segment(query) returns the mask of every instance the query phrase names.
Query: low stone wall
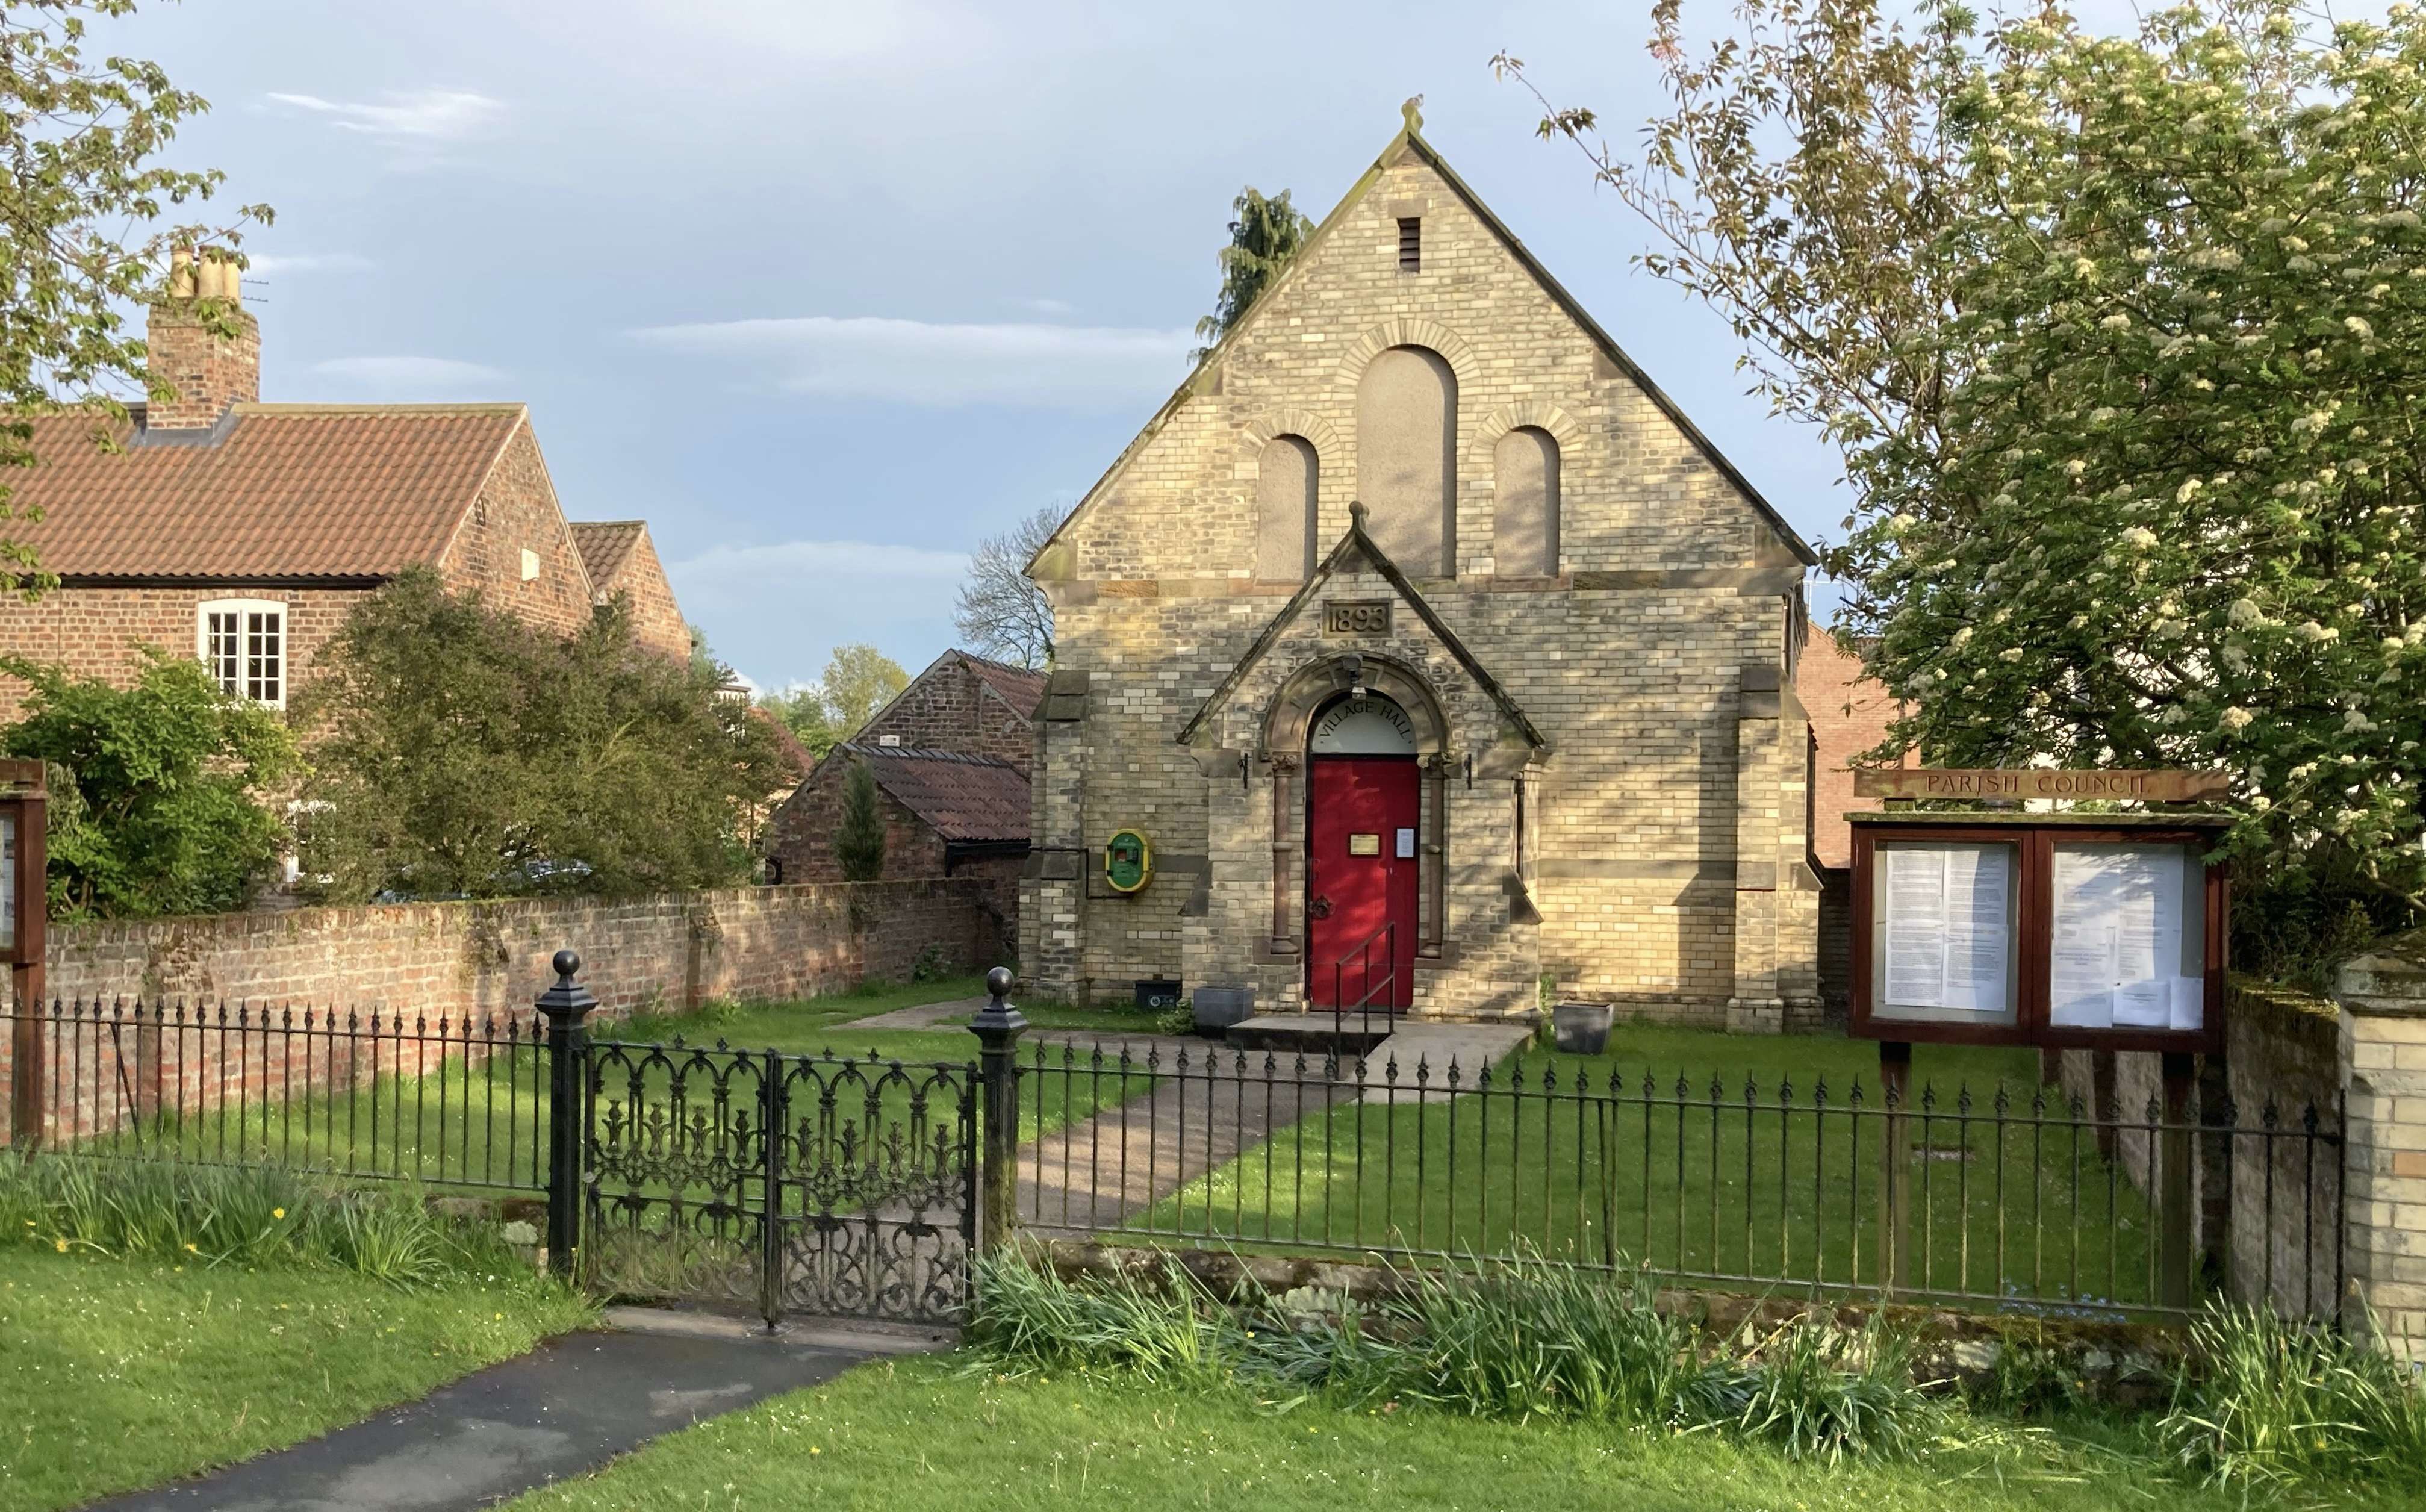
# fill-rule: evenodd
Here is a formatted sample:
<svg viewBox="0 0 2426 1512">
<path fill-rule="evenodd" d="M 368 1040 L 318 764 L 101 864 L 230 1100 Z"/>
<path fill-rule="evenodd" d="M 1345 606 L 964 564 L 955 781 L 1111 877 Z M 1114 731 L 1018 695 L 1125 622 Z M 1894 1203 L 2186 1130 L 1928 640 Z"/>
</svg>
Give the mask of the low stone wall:
<svg viewBox="0 0 2426 1512">
<path fill-rule="evenodd" d="M 1916 1341 L 1915 1376 L 1945 1386 L 1986 1385 L 2005 1349 L 2014 1349 L 2065 1367 L 2086 1397 L 2137 1408 L 2161 1405 L 2188 1343 L 2183 1332 L 2160 1325 L 1803 1299 L 1705 1290 L 1662 1288 L 1654 1294 L 1658 1311 L 1694 1322 L 1712 1343 L 1763 1336 L 1800 1317 L 1857 1332 L 1876 1314 Z M 1029 1238 L 1023 1241 L 1033 1260 L 1071 1282 L 1161 1281 L 1176 1266 L 1213 1297 L 1231 1306 L 1335 1312 L 1342 1297 L 1367 1305 L 1407 1294 L 1418 1273 L 1398 1266 L 1334 1259 L 1243 1255 L 1232 1250 L 1169 1248 Z"/>
<path fill-rule="evenodd" d="M 2335 1299 L 2341 1185 L 2337 1147 L 2305 1139 L 2309 1111 L 2325 1130 L 2339 1128 L 2338 1016 L 2334 1002 L 2250 978 L 2234 978 L 2228 991 L 2225 1054 L 2221 1065 L 2202 1062 L 2191 1116 L 2208 1129 L 2236 1128 L 2235 1135 L 2201 1134 L 2192 1181 L 2201 1246 L 2223 1269 L 2233 1294 L 2245 1302 L 2270 1298 L 2289 1313 L 2331 1311 Z M 2162 1105 L 2161 1058 L 2158 1053 L 2066 1050 L 2062 1055 L 2062 1088 L 2092 1116 L 2110 1116 L 2124 1124 L 2146 1123 Z M 2153 1191 L 2150 1141 L 2145 1132 L 2123 1128 L 2108 1142 L 2127 1180 L 2143 1195 Z"/>
<path fill-rule="evenodd" d="M 940 880 L 731 888 L 618 900 L 558 899 L 438 902 L 121 921 L 53 927 L 46 956 L 48 995 L 61 1000 L 135 999 L 412 1011 L 432 1017 L 527 1012 L 533 998 L 552 982 L 551 956 L 568 946 L 583 957 L 582 979 L 607 1011 L 680 1010 L 712 1000 L 780 1000 L 849 988 L 867 978 L 904 980 L 930 946 L 952 969 L 972 970 L 997 964 L 1000 935 L 980 882 Z"/>
</svg>

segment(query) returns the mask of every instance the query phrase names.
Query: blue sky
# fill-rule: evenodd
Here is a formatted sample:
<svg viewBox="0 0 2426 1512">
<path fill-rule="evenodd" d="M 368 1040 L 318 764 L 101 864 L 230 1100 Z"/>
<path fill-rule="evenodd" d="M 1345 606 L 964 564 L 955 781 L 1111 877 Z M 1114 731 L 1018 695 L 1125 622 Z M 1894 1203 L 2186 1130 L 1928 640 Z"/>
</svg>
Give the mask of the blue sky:
<svg viewBox="0 0 2426 1512">
<path fill-rule="evenodd" d="M 1490 56 L 1513 51 L 1559 100 L 1591 103 L 1621 131 L 1657 108 L 1644 4 L 1051 4 L 734 0 L 687 8 L 607 0 L 416 0 L 407 7 L 312 0 L 152 0 L 133 22 L 97 26 L 94 50 L 151 57 L 216 106 L 176 144 L 175 160 L 227 171 L 232 200 L 274 203 L 247 295 L 263 326 L 265 399 L 527 400 L 561 498 L 574 518 L 646 518 L 687 614 L 748 678 L 768 688 L 816 676 L 833 644 L 867 640 L 914 671 L 947 645 L 962 552 L 1041 505 L 1074 503 L 1183 375 L 1189 326 L 1210 307 L 1231 198 L 1247 183 L 1326 211 L 1397 129 L 1399 101 L 1421 91 L 1429 138 L 1808 538 L 1836 537 L 1847 503 L 1829 453 L 1747 395 L 1721 321 L 1627 265 L 1644 234 L 1571 149 L 1536 141 L 1530 96 L 1491 77 Z"/>
</svg>

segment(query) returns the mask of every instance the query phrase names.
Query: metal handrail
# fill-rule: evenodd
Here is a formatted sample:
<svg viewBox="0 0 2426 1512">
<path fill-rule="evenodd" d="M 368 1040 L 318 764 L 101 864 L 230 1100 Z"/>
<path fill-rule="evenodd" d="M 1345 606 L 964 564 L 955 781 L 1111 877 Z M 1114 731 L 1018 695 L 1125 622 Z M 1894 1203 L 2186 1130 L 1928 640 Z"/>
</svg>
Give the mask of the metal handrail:
<svg viewBox="0 0 2426 1512">
<path fill-rule="evenodd" d="M 1360 1032 L 1369 1034 L 1371 1003 L 1376 991 L 1370 969 L 1370 951 L 1375 940 L 1383 940 L 1388 969 L 1381 984 L 1395 996 L 1399 958 L 1395 947 L 1396 921 L 1384 923 L 1334 963 L 1334 1048 L 1343 1027 L 1346 1005 L 1342 982 L 1345 967 L 1352 961 L 1359 964 L 1367 988 L 1356 1005 L 1360 1012 Z M 1384 1013 L 1395 1013 L 1395 1003 L 1387 1003 Z"/>
</svg>

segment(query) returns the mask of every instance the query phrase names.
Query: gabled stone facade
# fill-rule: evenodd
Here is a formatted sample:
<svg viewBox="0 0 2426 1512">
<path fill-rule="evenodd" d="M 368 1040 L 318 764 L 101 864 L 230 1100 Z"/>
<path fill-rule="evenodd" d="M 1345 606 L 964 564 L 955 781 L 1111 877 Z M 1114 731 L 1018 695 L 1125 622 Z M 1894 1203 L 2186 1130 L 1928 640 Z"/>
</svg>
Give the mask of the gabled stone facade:
<svg viewBox="0 0 2426 1512">
<path fill-rule="evenodd" d="M 1808 864 L 1809 727 L 1792 689 L 1809 549 L 1513 239 L 1409 123 L 1280 277 L 1079 505 L 1029 568 L 1055 605 L 1058 659 L 1037 723 L 1032 845 L 1021 906 L 1022 965 L 1043 994 L 1125 1000 L 1138 978 L 1255 986 L 1265 1011 L 1293 1007 L 1329 963 L 1307 959 L 1307 731 L 1340 698 L 1368 697 L 1404 711 L 1422 796 L 1414 1011 L 1455 1017 L 1530 1013 L 1543 990 L 1676 1020 L 1771 1030 L 1816 1018 L 1816 880 Z M 1148 834 L 1157 865 L 1149 886 L 1123 895 L 1103 879 L 1103 843 L 1122 826 Z"/>
</svg>

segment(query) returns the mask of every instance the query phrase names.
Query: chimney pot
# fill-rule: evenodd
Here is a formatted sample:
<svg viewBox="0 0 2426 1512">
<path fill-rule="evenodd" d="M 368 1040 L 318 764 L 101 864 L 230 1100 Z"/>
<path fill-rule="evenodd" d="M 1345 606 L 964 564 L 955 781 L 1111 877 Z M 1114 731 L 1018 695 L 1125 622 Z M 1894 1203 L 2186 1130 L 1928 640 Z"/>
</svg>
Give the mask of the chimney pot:
<svg viewBox="0 0 2426 1512">
<path fill-rule="evenodd" d="M 259 400 L 259 349 L 257 321 L 241 307 L 238 268 L 217 249 L 182 247 L 172 250 L 169 283 L 165 297 L 151 306 L 148 317 L 148 367 L 153 382 L 176 391 L 170 399 L 152 398 L 145 407 L 146 430 L 200 430 L 211 428 L 234 404 Z M 220 302 L 223 318 L 236 328 L 234 336 L 218 336 L 206 327 L 194 302 L 197 298 Z"/>
</svg>

